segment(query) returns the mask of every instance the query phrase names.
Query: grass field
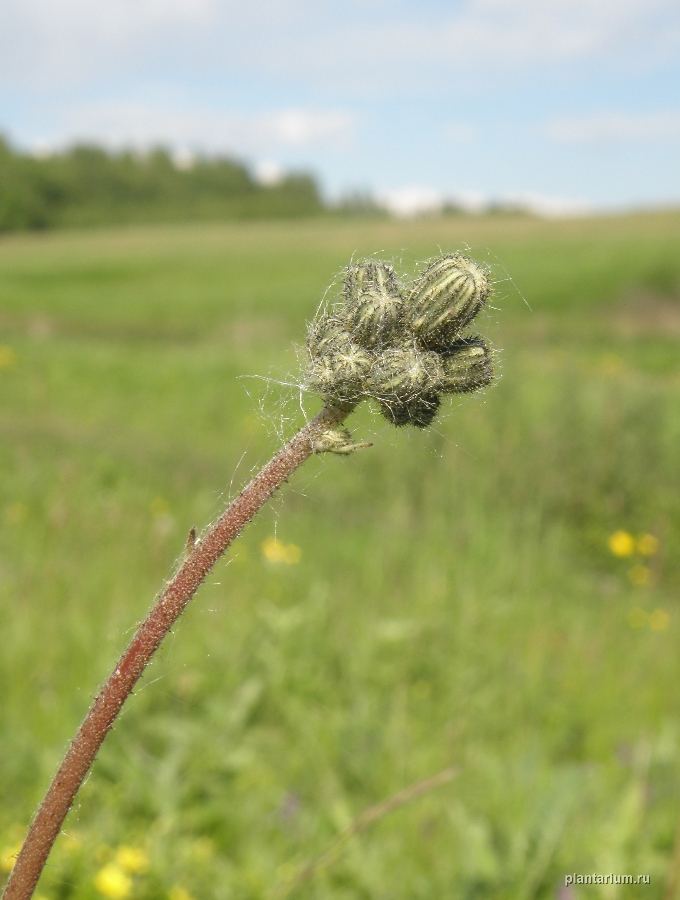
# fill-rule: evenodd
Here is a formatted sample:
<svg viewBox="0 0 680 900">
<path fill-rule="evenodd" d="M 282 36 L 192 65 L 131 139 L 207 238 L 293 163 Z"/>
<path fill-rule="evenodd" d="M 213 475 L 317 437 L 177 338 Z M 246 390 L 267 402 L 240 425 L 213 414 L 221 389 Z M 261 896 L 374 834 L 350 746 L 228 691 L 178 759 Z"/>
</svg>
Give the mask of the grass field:
<svg viewBox="0 0 680 900">
<path fill-rule="evenodd" d="M 303 899 L 680 897 L 680 466 L 680 213 L 658 214 L 552 223 L 520 218 L 211 225 L 9 237 L 0 240 L 0 797 L 0 847 L 6 872 L 32 812 L 91 699 L 173 566 L 191 525 L 205 526 L 304 415 L 295 383 L 300 376 L 295 350 L 328 284 L 355 255 L 382 254 L 408 273 L 439 250 L 464 249 L 492 267 L 497 283 L 494 303 L 478 326 L 501 351 L 501 379 L 484 395 L 453 401 L 430 433 L 393 429 L 366 407 L 352 418 L 355 436 L 376 446 L 349 459 L 318 457 L 308 463 L 221 562 L 159 654 L 104 746 L 38 887 L 42 900 L 219 900 L 268 897 L 365 808 L 454 763 L 460 769 L 454 781 L 398 810 L 349 842 L 335 862 L 292 895 Z M 566 873 L 649 874 L 650 887 L 563 888 Z M 320 401 L 308 395 L 303 410 L 314 413 Z"/>
</svg>

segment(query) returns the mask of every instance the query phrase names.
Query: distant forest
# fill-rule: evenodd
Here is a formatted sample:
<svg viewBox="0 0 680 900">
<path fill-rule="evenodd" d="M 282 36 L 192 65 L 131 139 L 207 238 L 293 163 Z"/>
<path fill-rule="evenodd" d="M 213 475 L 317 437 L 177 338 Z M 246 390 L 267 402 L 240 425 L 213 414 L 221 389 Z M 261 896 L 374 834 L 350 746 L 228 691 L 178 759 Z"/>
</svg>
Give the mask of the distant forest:
<svg viewBox="0 0 680 900">
<path fill-rule="evenodd" d="M 78 146 L 49 156 L 39 157 L 19 153 L 0 137 L 0 232 L 70 226 L 199 220 L 293 217 L 308 216 L 324 210 L 316 180 L 306 174 L 289 174 L 272 186 L 258 183 L 244 164 L 225 158 L 198 158 L 189 166 L 179 167 L 165 149 L 157 149 L 144 155 L 131 152 L 109 153 L 97 146 Z"/>
</svg>

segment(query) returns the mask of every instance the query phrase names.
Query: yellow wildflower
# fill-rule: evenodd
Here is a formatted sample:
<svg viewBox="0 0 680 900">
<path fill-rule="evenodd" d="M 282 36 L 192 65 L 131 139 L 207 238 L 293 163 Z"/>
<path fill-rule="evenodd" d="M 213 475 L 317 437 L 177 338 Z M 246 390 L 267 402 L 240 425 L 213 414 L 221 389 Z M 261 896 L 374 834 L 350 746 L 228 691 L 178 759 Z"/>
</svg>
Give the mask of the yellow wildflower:
<svg viewBox="0 0 680 900">
<path fill-rule="evenodd" d="M 14 844 L 5 846 L 0 849 L 0 872 L 7 874 L 12 870 L 18 854 L 21 848 L 21 843 Z"/>
<path fill-rule="evenodd" d="M 273 537 L 269 537 L 262 543 L 262 554 L 268 562 L 275 564 L 282 564 L 293 565 L 299 563 L 301 556 L 301 550 L 296 544 L 286 544 Z"/>
<path fill-rule="evenodd" d="M 650 580 L 650 571 L 648 567 L 639 564 L 634 566 L 629 570 L 628 575 L 629 581 L 634 585 L 638 587 L 642 587 L 648 584 Z"/>
<path fill-rule="evenodd" d="M 116 862 L 124 872 L 132 874 L 138 874 L 146 872 L 149 866 L 149 860 L 147 855 L 143 850 L 129 846 L 121 846 L 117 851 L 115 857 Z"/>
<path fill-rule="evenodd" d="M 7 345 L 0 345 L 0 369 L 9 369 L 14 367 L 17 362 L 17 355 L 13 348 Z"/>
<path fill-rule="evenodd" d="M 613 533 L 608 540 L 608 545 L 612 554 L 618 557 L 630 557 L 635 551 L 636 545 L 635 540 L 632 535 L 625 531 L 620 530 Z"/>
<path fill-rule="evenodd" d="M 627 620 L 630 626 L 635 629 L 644 628 L 647 624 L 649 618 L 647 612 L 638 607 L 636 607 L 627 614 Z"/>
<path fill-rule="evenodd" d="M 132 880 L 117 863 L 109 863 L 102 868 L 97 875 L 94 881 L 96 889 L 103 895 L 110 900 L 125 900 L 131 895 L 132 887 Z"/>
<path fill-rule="evenodd" d="M 670 617 L 668 613 L 661 609 L 657 609 L 650 614 L 649 621 L 650 629 L 657 631 L 662 631 L 667 629 L 670 621 Z"/>
<path fill-rule="evenodd" d="M 637 543 L 637 552 L 644 556 L 653 556 L 658 552 L 659 546 L 659 540 L 652 534 L 645 533 L 638 536 Z"/>
<path fill-rule="evenodd" d="M 169 900 L 194 900 L 191 894 L 182 887 L 178 885 L 174 885 L 170 890 L 168 896 Z"/>
</svg>

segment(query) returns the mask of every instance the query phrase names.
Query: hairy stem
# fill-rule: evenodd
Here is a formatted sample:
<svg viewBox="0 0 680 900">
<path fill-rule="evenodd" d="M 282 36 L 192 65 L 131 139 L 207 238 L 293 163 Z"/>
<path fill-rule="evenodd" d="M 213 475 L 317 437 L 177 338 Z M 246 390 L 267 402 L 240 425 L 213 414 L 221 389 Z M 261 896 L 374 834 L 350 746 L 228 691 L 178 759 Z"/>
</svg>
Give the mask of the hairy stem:
<svg viewBox="0 0 680 900">
<path fill-rule="evenodd" d="M 95 758 L 98 750 L 130 693 L 157 649 L 217 561 L 233 540 L 295 470 L 314 452 L 315 444 L 326 431 L 340 424 L 351 410 L 327 405 L 280 450 L 251 481 L 200 541 L 187 543 L 187 556 L 135 634 L 112 673 L 101 689 L 70 746 L 32 823 L 3 893 L 2 900 L 30 900 L 48 856 L 76 794 Z"/>
</svg>

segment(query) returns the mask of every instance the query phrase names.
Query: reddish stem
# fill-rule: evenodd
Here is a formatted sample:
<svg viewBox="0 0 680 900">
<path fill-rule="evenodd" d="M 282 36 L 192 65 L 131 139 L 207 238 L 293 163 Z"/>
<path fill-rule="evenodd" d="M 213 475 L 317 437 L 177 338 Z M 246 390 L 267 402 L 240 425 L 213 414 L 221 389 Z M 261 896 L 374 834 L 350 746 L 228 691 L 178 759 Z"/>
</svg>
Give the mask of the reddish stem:
<svg viewBox="0 0 680 900">
<path fill-rule="evenodd" d="M 216 562 L 233 540 L 282 484 L 314 451 L 314 442 L 327 430 L 339 424 L 349 411 L 326 406 L 284 446 L 250 482 L 188 556 L 141 625 L 93 703 L 63 760 L 32 823 L 3 893 L 2 900 L 30 900 L 48 856 L 79 788 L 92 764 L 103 741 L 130 693 L 160 644 Z"/>
</svg>

